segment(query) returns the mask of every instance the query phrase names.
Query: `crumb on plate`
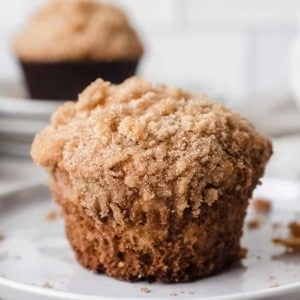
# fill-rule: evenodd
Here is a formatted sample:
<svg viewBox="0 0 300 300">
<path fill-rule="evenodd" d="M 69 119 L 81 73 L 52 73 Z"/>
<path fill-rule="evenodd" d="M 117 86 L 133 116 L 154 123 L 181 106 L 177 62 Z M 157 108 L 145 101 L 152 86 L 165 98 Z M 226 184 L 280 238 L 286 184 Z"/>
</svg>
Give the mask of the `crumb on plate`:
<svg viewBox="0 0 300 300">
<path fill-rule="evenodd" d="M 150 289 L 146 288 L 148 287 L 143 287 L 139 290 L 141 290 L 141 292 L 146 293 L 150 293 L 151 292 Z"/>
<path fill-rule="evenodd" d="M 289 225 L 288 225 L 291 236 L 295 237 L 300 238 L 300 221 L 292 221 L 294 222 L 290 222 Z"/>
<path fill-rule="evenodd" d="M 252 198 L 251 202 L 250 202 L 254 210 L 259 213 L 266 213 L 270 212 L 272 207 L 271 205 L 271 201 L 265 198 L 258 197 L 253 199 Z"/>
<path fill-rule="evenodd" d="M 261 221 L 259 219 L 255 218 L 256 219 L 252 219 L 247 222 L 247 228 L 250 229 L 256 229 L 260 227 L 261 223 Z"/>
<path fill-rule="evenodd" d="M 58 213 L 57 211 L 53 210 L 52 210 L 48 212 L 45 217 L 47 221 L 53 221 L 57 219 L 59 214 Z"/>
</svg>

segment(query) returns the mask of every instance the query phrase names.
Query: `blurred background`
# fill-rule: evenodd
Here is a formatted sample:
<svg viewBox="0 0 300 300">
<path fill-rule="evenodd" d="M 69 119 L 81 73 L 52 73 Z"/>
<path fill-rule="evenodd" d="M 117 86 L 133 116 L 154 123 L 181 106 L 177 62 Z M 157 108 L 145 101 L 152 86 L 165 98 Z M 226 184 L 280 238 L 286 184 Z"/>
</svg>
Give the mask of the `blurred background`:
<svg viewBox="0 0 300 300">
<path fill-rule="evenodd" d="M 210 92 L 235 101 L 253 94 L 263 96 L 289 97 L 291 92 L 290 87 L 290 69 L 289 62 L 291 47 L 298 33 L 297 12 L 300 8 L 300 2 L 296 0 L 196 0 L 151 0 L 146 1 L 134 0 L 118 0 L 112 1 L 121 5 L 127 12 L 146 44 L 146 53 L 140 71 L 144 76 L 168 83 L 206 92 Z M 10 40 L 19 27 L 35 9 L 45 2 L 44 0 L 12 0 L 0 2 L 0 42 L 1 60 L 0 79 L 12 79 L 19 78 L 20 74 L 12 56 L 10 46 Z"/>
<path fill-rule="evenodd" d="M 259 129 L 273 139 L 275 153 L 267 171 L 267 176 L 300 179 L 300 161 L 297 156 L 300 150 L 300 1 L 296 0 L 170 0 L 117 0 L 112 2 L 118 4 L 126 11 L 145 44 L 145 54 L 139 68 L 139 74 L 152 81 L 183 87 L 194 92 L 205 93 L 247 116 Z M 10 48 L 12 38 L 19 28 L 33 11 L 45 1 L 41 0 L 11 0 L 0 2 L 0 92 L 3 97 L 12 90 L 17 92 L 22 86 L 21 74 Z M 25 160 L 8 160 L 2 153 L 0 171 L 7 174 L 13 164 L 30 169 L 30 163 Z M 0 119 L 1 117 L 1 97 L 0 99 Z M 1 121 L 0 123 L 0 142 L 1 140 Z"/>
</svg>

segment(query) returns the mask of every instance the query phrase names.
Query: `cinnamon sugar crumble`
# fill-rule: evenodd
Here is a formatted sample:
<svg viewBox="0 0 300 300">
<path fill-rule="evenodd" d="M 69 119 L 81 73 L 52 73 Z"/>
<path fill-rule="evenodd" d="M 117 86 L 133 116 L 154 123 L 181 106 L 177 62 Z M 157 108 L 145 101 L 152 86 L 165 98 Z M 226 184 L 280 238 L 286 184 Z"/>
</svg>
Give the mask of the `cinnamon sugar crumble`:
<svg viewBox="0 0 300 300">
<path fill-rule="evenodd" d="M 47 221 L 53 221 L 57 219 L 59 215 L 59 213 L 55 210 L 51 210 L 53 211 L 49 211 L 46 215 L 45 217 Z"/>
<path fill-rule="evenodd" d="M 104 2 L 92 0 L 50 0 L 35 13 L 34 13 L 25 25 L 22 31 L 17 37 L 14 44 L 14 50 L 17 56 L 25 61 L 42 62 L 72 61 L 85 60 L 99 61 L 122 60 L 138 59 L 143 54 L 143 47 L 137 34 L 130 24 L 128 19 L 123 11 L 111 4 Z"/>
<path fill-rule="evenodd" d="M 146 293 L 150 293 L 151 292 L 150 289 L 146 288 L 148 287 L 143 287 L 139 290 L 141 290 L 141 292 Z"/>
<path fill-rule="evenodd" d="M 250 202 L 254 210 L 259 213 L 268 213 L 270 212 L 272 207 L 271 205 L 271 201 L 265 198 L 264 198 L 258 197 L 260 198 L 255 198 L 250 201 L 252 202 Z"/>
<path fill-rule="evenodd" d="M 272 239 L 273 243 L 278 244 L 279 244 L 285 247 L 288 252 L 300 252 L 300 222 L 298 221 L 293 221 L 295 222 L 290 222 L 288 226 L 289 230 L 289 236 L 285 238 L 283 238 L 277 237 Z"/>
<path fill-rule="evenodd" d="M 261 223 L 262 222 L 258 219 L 251 219 L 253 220 L 249 220 L 246 224 L 247 224 L 247 228 L 250 229 L 258 229 L 260 227 Z"/>
</svg>

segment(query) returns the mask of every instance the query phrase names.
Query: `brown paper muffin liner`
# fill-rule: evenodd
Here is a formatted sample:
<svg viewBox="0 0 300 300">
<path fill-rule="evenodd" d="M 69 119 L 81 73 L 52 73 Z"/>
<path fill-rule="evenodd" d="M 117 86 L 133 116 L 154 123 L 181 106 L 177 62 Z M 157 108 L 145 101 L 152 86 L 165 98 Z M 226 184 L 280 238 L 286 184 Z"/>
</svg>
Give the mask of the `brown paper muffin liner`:
<svg viewBox="0 0 300 300">
<path fill-rule="evenodd" d="M 56 100 L 73 100 L 77 99 L 79 93 L 90 83 L 97 78 L 101 78 L 115 83 L 119 83 L 131 76 L 135 74 L 138 64 L 138 60 L 130 60 L 128 61 L 88 62 L 62 62 L 52 63 L 20 62 L 23 70 L 29 97 L 33 99 Z"/>
</svg>

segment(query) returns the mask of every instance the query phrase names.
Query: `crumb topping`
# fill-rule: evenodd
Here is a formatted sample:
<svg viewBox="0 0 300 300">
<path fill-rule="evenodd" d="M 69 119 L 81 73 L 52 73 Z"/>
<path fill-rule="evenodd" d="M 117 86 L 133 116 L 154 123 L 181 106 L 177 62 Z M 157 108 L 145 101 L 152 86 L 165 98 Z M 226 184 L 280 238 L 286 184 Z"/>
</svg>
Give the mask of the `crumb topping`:
<svg viewBox="0 0 300 300">
<path fill-rule="evenodd" d="M 52 289 L 53 287 L 49 282 L 45 282 L 43 285 L 44 288 Z"/>
<path fill-rule="evenodd" d="M 69 176 L 74 189 L 70 196 L 75 203 L 80 198 L 84 198 L 80 205 L 84 206 L 89 215 L 97 214 L 102 219 L 112 213 L 119 225 L 126 221 L 126 213 L 124 209 L 129 206 L 147 212 L 158 209 L 161 201 L 174 201 L 171 210 L 181 216 L 186 209 L 192 209 L 194 216 L 199 215 L 201 205 L 205 203 L 210 207 L 224 194 L 251 194 L 253 185 L 257 182 L 272 151 L 270 142 L 256 131 L 247 120 L 227 109 L 222 105 L 211 101 L 205 95 L 194 95 L 177 88 L 170 88 L 163 85 L 154 85 L 140 78 L 134 77 L 119 85 L 114 85 L 99 79 L 92 83 L 79 97 L 79 101 L 75 103 L 66 103 L 53 115 L 50 126 L 37 135 L 32 147 L 32 156 L 35 162 L 47 168 L 55 176 L 57 169 L 62 170 Z"/>
<path fill-rule="evenodd" d="M 142 55 L 143 49 L 142 45 L 136 33 L 130 24 L 125 14 L 118 8 L 110 4 L 101 2 L 94 0 L 51 0 L 37 11 L 29 20 L 22 31 L 17 37 L 13 46 L 16 54 L 22 60 L 33 62 L 50 62 L 67 61 L 90 60 L 126 60 L 137 59 Z"/>
</svg>

